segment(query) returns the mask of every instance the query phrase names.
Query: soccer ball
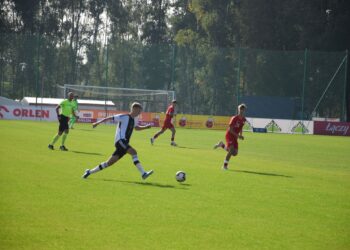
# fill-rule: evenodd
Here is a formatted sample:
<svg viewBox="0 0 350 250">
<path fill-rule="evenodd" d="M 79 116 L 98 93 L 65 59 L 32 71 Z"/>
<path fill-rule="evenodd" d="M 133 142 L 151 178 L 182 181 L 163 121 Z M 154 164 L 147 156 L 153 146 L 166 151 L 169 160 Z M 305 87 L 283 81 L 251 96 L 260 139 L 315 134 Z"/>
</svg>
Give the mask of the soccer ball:
<svg viewBox="0 0 350 250">
<path fill-rule="evenodd" d="M 182 171 L 178 171 L 176 174 L 176 176 L 175 176 L 177 181 L 180 182 L 184 182 L 186 179 L 186 173 Z"/>
</svg>

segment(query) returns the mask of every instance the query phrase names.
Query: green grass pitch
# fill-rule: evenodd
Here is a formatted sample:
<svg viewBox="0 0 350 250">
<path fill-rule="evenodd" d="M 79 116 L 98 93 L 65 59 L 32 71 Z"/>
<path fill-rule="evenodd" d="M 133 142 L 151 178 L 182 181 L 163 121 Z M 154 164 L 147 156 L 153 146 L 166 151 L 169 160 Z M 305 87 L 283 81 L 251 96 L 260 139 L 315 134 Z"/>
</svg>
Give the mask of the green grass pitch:
<svg viewBox="0 0 350 250">
<path fill-rule="evenodd" d="M 137 150 L 141 162 L 147 170 L 154 169 L 155 173 L 143 182 L 129 155 L 115 165 L 84 180 L 80 178 L 86 168 L 91 168 L 108 158 L 114 150 L 113 145 L 115 126 L 103 125 L 93 130 L 89 124 L 77 124 L 68 137 L 66 145 L 70 152 L 62 152 L 58 150 L 50 151 L 47 146 L 57 129 L 57 123 L 16 121 L 0 121 L 0 223 L 0 249 L 350 249 L 350 138 L 319 136 L 245 133 L 246 140 L 240 142 L 240 154 L 231 160 L 229 172 L 221 170 L 225 153 L 222 149 L 212 150 L 213 144 L 224 137 L 224 131 L 178 129 L 176 140 L 180 147 L 169 146 L 170 132 L 163 134 L 152 147 L 148 140 L 156 130 L 134 131 L 131 143 Z M 176 182 L 174 173 L 183 169 L 187 174 L 187 180 L 183 185 Z"/>
</svg>

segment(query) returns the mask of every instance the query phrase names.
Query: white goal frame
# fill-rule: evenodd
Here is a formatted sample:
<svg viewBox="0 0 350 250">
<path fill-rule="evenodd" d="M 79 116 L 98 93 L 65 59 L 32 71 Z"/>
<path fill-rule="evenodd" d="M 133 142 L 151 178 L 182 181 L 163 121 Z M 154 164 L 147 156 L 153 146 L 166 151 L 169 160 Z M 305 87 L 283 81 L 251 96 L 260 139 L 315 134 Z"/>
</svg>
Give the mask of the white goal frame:
<svg viewBox="0 0 350 250">
<path fill-rule="evenodd" d="M 155 90 L 145 89 L 129 88 L 107 87 L 100 86 L 82 85 L 64 84 L 63 86 L 59 85 L 58 87 L 63 90 L 63 97 L 66 98 L 69 91 L 76 91 L 79 96 L 79 91 L 82 92 L 90 93 L 97 96 L 101 99 L 105 101 L 106 103 L 110 100 L 114 98 L 121 99 L 125 98 L 132 99 L 135 101 L 140 101 L 144 107 L 148 101 L 141 101 L 138 99 L 150 98 L 158 96 L 164 96 L 164 100 L 167 99 L 164 103 L 165 106 L 171 102 L 171 101 L 176 99 L 175 91 L 167 90 Z M 152 110 L 152 112 L 161 112 L 161 110 Z"/>
</svg>

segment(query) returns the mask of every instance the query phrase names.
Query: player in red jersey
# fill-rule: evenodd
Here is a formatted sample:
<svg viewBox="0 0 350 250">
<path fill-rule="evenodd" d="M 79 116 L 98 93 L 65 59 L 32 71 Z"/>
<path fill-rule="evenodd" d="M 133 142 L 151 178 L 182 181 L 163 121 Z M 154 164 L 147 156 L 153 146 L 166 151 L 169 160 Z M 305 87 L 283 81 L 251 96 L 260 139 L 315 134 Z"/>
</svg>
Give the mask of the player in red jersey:
<svg viewBox="0 0 350 250">
<path fill-rule="evenodd" d="M 242 134 L 242 129 L 244 125 L 246 120 L 244 116 L 245 111 L 246 109 L 246 105 L 241 103 L 238 107 L 238 115 L 232 117 L 230 121 L 229 126 L 226 132 L 226 145 L 221 141 L 215 145 L 214 144 L 214 149 L 220 147 L 226 150 L 227 152 L 224 162 L 223 169 L 226 170 L 228 169 L 228 164 L 231 157 L 232 156 L 236 156 L 238 153 L 238 139 L 244 140 L 244 138 Z"/>
<path fill-rule="evenodd" d="M 172 122 L 172 118 L 174 117 L 175 113 L 175 108 L 177 104 L 177 100 L 173 100 L 171 105 L 168 108 L 166 112 L 166 117 L 164 121 L 163 125 L 160 131 L 157 132 L 150 140 L 152 145 L 153 145 L 155 140 L 158 136 L 162 134 L 168 129 L 170 129 L 172 133 L 171 142 L 171 146 L 177 146 L 177 145 L 174 140 L 176 131 Z"/>
</svg>

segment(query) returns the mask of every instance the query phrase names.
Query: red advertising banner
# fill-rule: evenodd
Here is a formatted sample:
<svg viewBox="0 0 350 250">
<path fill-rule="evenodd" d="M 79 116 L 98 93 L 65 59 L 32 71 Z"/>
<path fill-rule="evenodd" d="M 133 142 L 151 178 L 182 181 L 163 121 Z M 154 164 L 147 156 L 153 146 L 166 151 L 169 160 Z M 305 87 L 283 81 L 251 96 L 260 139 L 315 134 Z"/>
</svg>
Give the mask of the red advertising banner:
<svg viewBox="0 0 350 250">
<path fill-rule="evenodd" d="M 325 135 L 329 135 L 346 136 L 350 136 L 350 123 L 344 122 L 339 122 L 319 121 L 314 121 L 314 134 Z"/>
</svg>

